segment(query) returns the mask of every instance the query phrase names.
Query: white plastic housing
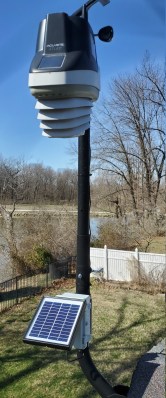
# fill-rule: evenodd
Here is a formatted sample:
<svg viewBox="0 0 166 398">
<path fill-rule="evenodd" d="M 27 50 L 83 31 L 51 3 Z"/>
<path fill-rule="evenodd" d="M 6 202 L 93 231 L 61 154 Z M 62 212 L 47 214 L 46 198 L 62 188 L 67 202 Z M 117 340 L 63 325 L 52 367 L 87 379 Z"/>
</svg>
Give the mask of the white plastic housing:
<svg viewBox="0 0 166 398">
<path fill-rule="evenodd" d="M 88 99 L 82 98 L 70 98 L 66 99 L 44 100 L 37 101 L 35 108 L 39 111 L 37 117 L 40 121 L 40 128 L 42 128 L 42 135 L 51 138 L 63 138 L 76 137 L 80 136 L 84 134 L 86 129 L 88 129 L 90 125 L 90 121 L 91 111 L 93 105 L 93 101 Z"/>
</svg>

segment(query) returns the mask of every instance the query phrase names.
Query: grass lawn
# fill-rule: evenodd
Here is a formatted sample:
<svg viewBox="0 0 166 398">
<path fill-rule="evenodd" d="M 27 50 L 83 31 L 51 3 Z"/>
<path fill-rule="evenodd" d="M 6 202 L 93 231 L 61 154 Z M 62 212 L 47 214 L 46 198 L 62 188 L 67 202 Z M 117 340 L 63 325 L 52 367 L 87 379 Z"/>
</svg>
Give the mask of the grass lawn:
<svg viewBox="0 0 166 398">
<path fill-rule="evenodd" d="M 163 338 L 165 331 L 165 322 L 164 299 L 163 295 L 151 295 L 137 291 L 127 290 L 116 288 L 107 283 L 93 281 L 91 289 L 93 304 L 93 341 L 91 345 L 91 355 L 97 367 L 113 385 L 121 383 L 129 385 L 134 368 L 139 357 L 156 343 Z M 76 361 L 68 363 L 65 351 L 37 346 L 27 345 L 22 342 L 23 335 L 40 300 L 40 296 L 36 296 L 11 309 L 5 313 L 1 314 L 0 337 L 0 362 L 1 366 L 0 377 L 0 398 L 95 398 L 100 397 L 89 384 Z M 44 294 L 52 296 L 63 291 L 75 291 L 75 281 L 68 281 L 61 286 L 53 288 Z M 73 352 L 68 359 L 70 360 L 76 358 Z"/>
<path fill-rule="evenodd" d="M 162 237 L 158 237 L 154 238 L 152 242 L 150 244 L 148 248 L 147 252 L 152 253 L 162 253 L 160 254 L 166 253 L 166 237 L 164 236 Z"/>
</svg>

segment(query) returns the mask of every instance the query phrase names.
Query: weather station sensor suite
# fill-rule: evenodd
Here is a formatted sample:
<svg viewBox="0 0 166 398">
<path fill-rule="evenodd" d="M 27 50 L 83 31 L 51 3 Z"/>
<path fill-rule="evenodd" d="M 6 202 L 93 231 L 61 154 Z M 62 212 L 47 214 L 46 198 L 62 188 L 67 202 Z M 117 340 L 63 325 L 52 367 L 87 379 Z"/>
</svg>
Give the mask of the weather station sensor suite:
<svg viewBox="0 0 166 398">
<path fill-rule="evenodd" d="M 63 138 L 78 137 L 78 209 L 77 242 L 76 287 L 76 293 L 66 293 L 52 297 L 43 297 L 28 327 L 23 339 L 25 343 L 38 345 L 67 350 L 76 349 L 76 358 L 85 376 L 102 398 L 114 398 L 128 396 L 121 394 L 122 389 L 118 386 L 112 387 L 96 368 L 90 355 L 89 346 L 91 339 L 91 315 L 90 275 L 92 271 L 90 265 L 90 160 L 91 156 L 90 145 L 90 120 L 93 104 L 98 99 L 100 90 L 100 77 L 97 59 L 95 41 L 96 37 L 105 42 L 110 42 L 113 37 L 113 30 L 111 26 L 106 26 L 100 29 L 98 33 L 94 33 L 88 21 L 88 12 L 95 3 L 99 2 L 105 7 L 111 0 L 89 0 L 70 16 L 66 12 L 49 14 L 40 22 L 37 41 L 36 52 L 31 64 L 29 74 L 29 84 L 30 92 L 37 99 L 36 107 L 43 136 L 53 138 Z"/>
<path fill-rule="evenodd" d="M 38 111 L 38 118 L 40 121 L 40 127 L 44 136 L 54 138 L 77 137 L 84 134 L 86 129 L 89 128 L 91 111 L 94 102 L 98 99 L 100 87 L 100 82 L 99 69 L 97 61 L 95 42 L 95 36 L 89 23 L 87 18 L 82 18 L 75 13 L 71 17 L 64 13 L 55 13 L 53 14 L 48 14 L 46 18 L 42 20 L 39 27 L 36 50 L 36 53 L 32 61 L 29 74 L 29 87 L 32 95 L 37 99 L 36 108 Z M 107 41 L 112 37 L 112 28 L 107 27 L 107 32 L 103 31 L 99 32 L 100 39 Z"/>
</svg>

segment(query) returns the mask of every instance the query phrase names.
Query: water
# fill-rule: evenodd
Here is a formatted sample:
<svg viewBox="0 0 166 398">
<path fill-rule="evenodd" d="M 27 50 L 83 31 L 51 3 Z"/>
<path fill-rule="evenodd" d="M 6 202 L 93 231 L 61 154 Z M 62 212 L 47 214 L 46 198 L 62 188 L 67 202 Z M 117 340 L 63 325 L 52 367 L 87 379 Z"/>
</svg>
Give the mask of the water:
<svg viewBox="0 0 166 398">
<path fill-rule="evenodd" d="M 91 236 L 95 238 L 99 237 L 98 236 L 98 228 L 101 223 L 103 223 L 109 219 L 105 217 L 91 217 L 90 220 Z"/>
<path fill-rule="evenodd" d="M 107 217 L 108 216 L 104 217 L 91 217 L 90 221 L 91 233 L 92 238 L 98 238 L 98 234 L 99 232 L 98 230 L 100 225 L 108 222 L 108 221 L 113 224 L 115 221 L 116 223 L 116 218 L 112 217 Z"/>
</svg>

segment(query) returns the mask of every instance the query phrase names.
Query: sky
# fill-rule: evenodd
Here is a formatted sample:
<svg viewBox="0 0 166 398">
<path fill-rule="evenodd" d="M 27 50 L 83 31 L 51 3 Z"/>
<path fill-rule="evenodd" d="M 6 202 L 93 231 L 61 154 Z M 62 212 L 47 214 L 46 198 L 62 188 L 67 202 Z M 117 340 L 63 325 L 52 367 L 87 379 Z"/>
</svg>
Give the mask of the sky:
<svg viewBox="0 0 166 398">
<path fill-rule="evenodd" d="M 36 42 L 39 23 L 48 13 L 65 12 L 70 15 L 83 4 L 84 0 L 13 0 L 1 0 L 0 5 L 0 104 L 0 154 L 5 158 L 20 158 L 30 163 L 43 163 L 43 165 L 52 167 L 56 170 L 76 167 L 71 156 L 69 148 L 71 142 L 77 142 L 77 138 L 63 139 L 49 139 L 42 136 L 35 108 L 35 98 L 31 96 L 28 86 L 28 76 L 30 64 L 35 53 Z M 165 16 L 165 0 L 112 0 L 107 6 L 103 7 L 100 3 L 96 3 L 89 11 L 89 21 L 95 34 L 100 28 L 106 25 L 111 25 L 114 30 L 114 37 L 111 43 L 105 43 L 96 38 L 96 48 L 101 77 L 101 92 L 105 94 L 107 82 L 121 74 L 132 73 L 141 62 L 146 50 L 150 53 L 153 58 L 160 62 L 164 62 L 165 52 L 165 34 L 164 30 Z"/>
</svg>

